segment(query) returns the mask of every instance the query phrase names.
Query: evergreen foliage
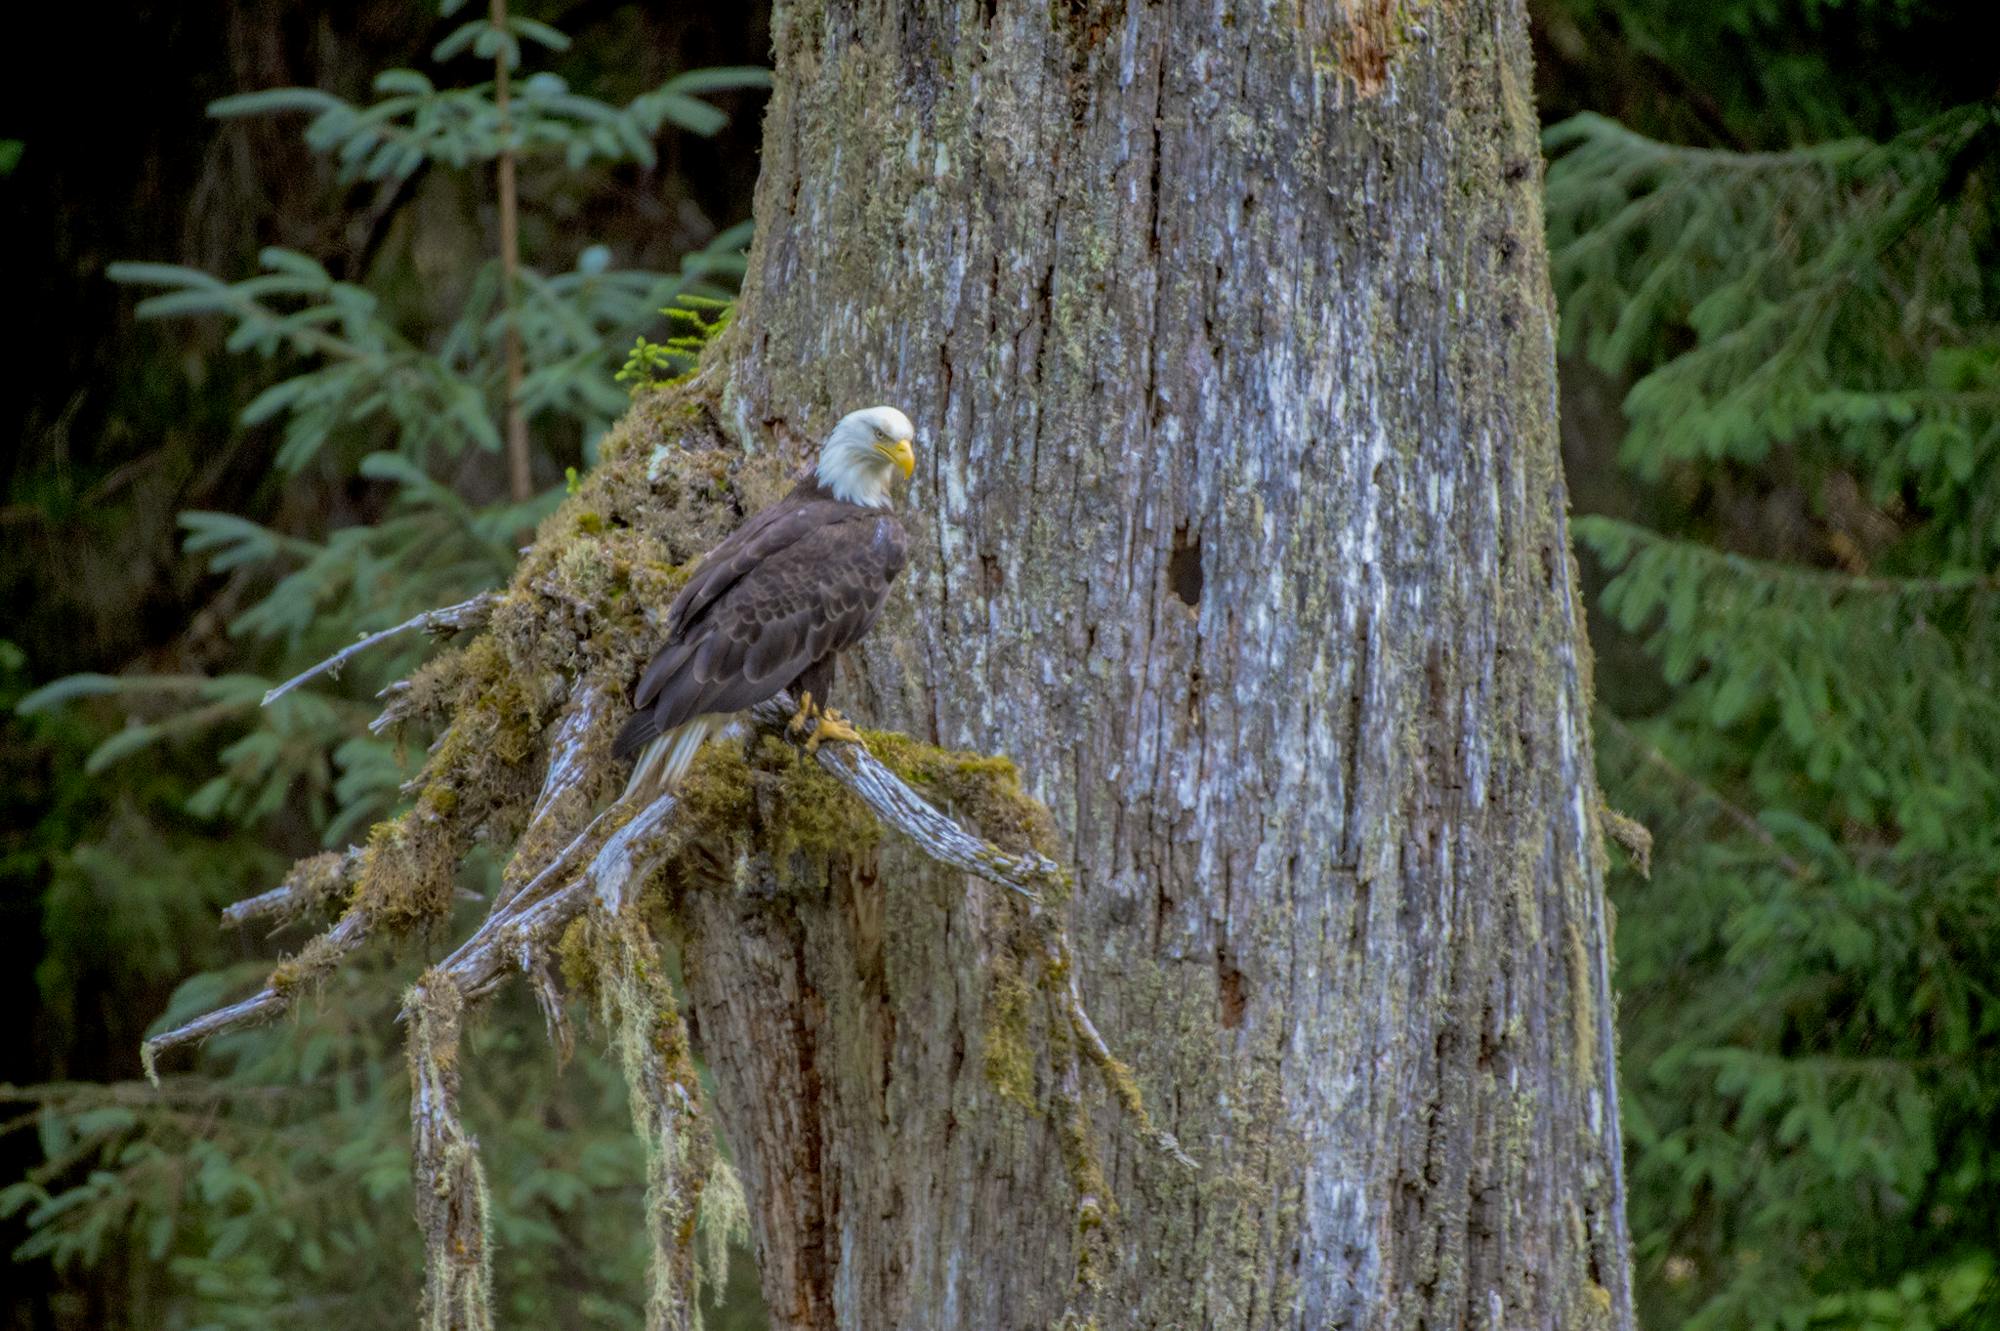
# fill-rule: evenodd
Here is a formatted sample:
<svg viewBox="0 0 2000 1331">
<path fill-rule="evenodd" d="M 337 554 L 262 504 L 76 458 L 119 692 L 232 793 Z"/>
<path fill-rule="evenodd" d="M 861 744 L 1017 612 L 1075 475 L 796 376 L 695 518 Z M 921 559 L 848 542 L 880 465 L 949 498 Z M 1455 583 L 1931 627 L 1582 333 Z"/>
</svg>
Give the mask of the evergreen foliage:
<svg viewBox="0 0 2000 1331">
<path fill-rule="evenodd" d="M 511 295 L 497 257 L 460 278 L 467 297 L 442 323 L 420 320 L 368 280 L 341 280 L 310 255 L 269 247 L 256 275 L 233 281 L 173 264 L 117 264 L 114 279 L 156 288 L 139 312 L 149 319 L 220 316 L 233 324 L 228 349 L 265 358 L 280 376 L 244 412 L 245 425 L 282 424 L 274 471 L 336 492 L 344 485 L 384 496 L 381 520 L 265 525 L 231 513 L 185 513 L 186 548 L 226 587 L 229 633 L 239 644 L 240 672 L 74 676 L 21 696 L 20 661 L 0 656 L 0 701 L 15 702 L 27 728 L 78 757 L 89 729 L 74 713 L 108 701 L 127 719 L 81 763 L 73 821 L 45 816 L 39 832 L 93 831 L 34 852 L 58 863 L 42 925 L 51 941 L 39 981 L 50 1008 L 60 1013 L 105 957 L 150 969 L 164 983 L 186 973 L 190 940 L 206 940 L 216 906 L 271 885 L 289 859 L 270 843 L 338 847 L 405 802 L 409 763 L 395 742 L 369 734 L 373 692 L 409 672 L 417 645 L 363 657 L 337 686 L 321 681 L 258 705 L 275 683 L 361 635 L 506 581 L 519 537 L 562 496 L 560 484 L 524 503 L 495 500 L 508 388 L 502 326 L 512 323 L 525 356 L 517 401 L 547 455 L 594 458 L 595 439 L 626 406 L 615 350 L 653 326 L 664 305 L 695 300 L 713 324 L 741 271 L 747 224 L 718 235 L 675 273 L 615 269 L 608 246 L 587 245 L 567 272 L 522 267 Z M 339 1325 L 402 1325 L 420 1289 L 409 1192 L 408 1096 L 387 972 L 410 976 L 417 958 L 385 958 L 329 980 L 302 1027 L 258 1031 L 216 1040 L 198 1075 L 170 1078 L 161 1096 L 128 1084 L 67 1083 L 9 1093 L 34 1107 L 16 1126 L 39 1134 L 42 1164 L 0 1192 L 0 1213 L 26 1222 L 18 1253 L 119 1288 L 132 1326 L 269 1326 L 331 1316 Z M 488 1136 L 492 1222 L 503 1255 L 494 1272 L 504 1321 L 555 1325 L 639 1325 L 648 1243 L 640 1219 L 646 1164 L 626 1117 L 620 1074 L 598 1051 L 582 1049 L 566 1073 L 555 1066 L 530 1019 L 496 1022 L 470 1036 L 479 1070 L 466 1077 L 467 1118 Z M 761 70 L 692 70 L 617 107 L 572 91 L 553 73 L 524 78 L 504 115 L 491 86 L 438 87 L 424 73 L 392 69 L 377 80 L 378 100 L 366 107 L 307 88 L 227 97 L 212 108 L 218 116 L 309 110 L 306 138 L 347 176 L 392 182 L 423 172 L 483 172 L 502 153 L 545 155 L 561 171 L 652 161 L 657 133 L 713 133 L 724 122 L 703 95 L 763 84 Z M 195 941 L 198 962 L 154 1026 L 173 1025 L 270 968 L 246 949 Z M 432 53 L 439 62 L 464 53 L 516 65 L 527 46 L 562 49 L 555 29 L 522 17 L 464 23 Z M 497 886 L 497 870 L 483 859 L 461 883 L 468 895 Z M 681 354 L 689 329 L 668 329 L 671 354 Z"/>
<path fill-rule="evenodd" d="M 1640 635 L 1665 688 L 1601 709 L 1599 747 L 1609 797 L 1655 831 L 1652 882 L 1620 885 L 1619 972 L 1632 1212 L 1646 1325 L 1710 1328 L 1935 1328 L 2000 1326 L 2000 861 L 2000 442 L 2000 239 L 2000 107 L 1985 101 L 1947 111 L 1882 143 L 1853 140 L 1756 154 L 1670 146 L 1585 114 L 1549 132 L 1548 216 L 1565 351 L 1628 383 L 1621 461 L 1644 485 L 1636 515 L 1580 517 L 1575 530 L 1610 575 L 1601 607 L 1624 632 Z"/>
</svg>

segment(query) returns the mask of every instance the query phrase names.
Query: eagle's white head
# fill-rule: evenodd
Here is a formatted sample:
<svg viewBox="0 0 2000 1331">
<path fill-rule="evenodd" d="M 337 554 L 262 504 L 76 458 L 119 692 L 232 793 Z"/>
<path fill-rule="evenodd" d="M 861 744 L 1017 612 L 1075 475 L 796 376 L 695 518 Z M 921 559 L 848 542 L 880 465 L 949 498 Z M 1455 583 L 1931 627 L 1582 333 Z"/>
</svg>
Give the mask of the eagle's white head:
<svg viewBox="0 0 2000 1331">
<path fill-rule="evenodd" d="M 894 473 L 898 471 L 907 479 L 914 469 L 913 428 L 905 413 L 889 406 L 877 406 L 850 413 L 841 419 L 822 445 L 816 469 L 818 482 L 838 498 L 848 502 L 871 507 L 887 507 Z"/>
</svg>

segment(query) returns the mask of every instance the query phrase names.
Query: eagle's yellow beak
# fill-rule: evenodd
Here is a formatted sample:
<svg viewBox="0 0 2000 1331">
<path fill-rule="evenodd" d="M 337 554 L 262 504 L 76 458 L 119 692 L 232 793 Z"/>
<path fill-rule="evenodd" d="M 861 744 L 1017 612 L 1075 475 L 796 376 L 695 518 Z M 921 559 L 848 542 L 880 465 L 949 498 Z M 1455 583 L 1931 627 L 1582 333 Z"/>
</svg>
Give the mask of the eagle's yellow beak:
<svg viewBox="0 0 2000 1331">
<path fill-rule="evenodd" d="M 877 445 L 877 451 L 895 465 L 907 480 L 914 472 L 914 453 L 911 439 L 904 439 L 893 442 Z"/>
</svg>

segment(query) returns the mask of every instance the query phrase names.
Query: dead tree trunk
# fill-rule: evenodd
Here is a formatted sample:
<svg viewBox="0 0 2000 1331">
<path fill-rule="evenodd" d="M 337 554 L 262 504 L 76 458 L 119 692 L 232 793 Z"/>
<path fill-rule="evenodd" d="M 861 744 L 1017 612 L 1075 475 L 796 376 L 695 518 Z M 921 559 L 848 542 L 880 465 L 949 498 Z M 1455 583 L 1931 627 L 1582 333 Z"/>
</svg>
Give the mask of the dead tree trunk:
<svg viewBox="0 0 2000 1331">
<path fill-rule="evenodd" d="M 1066 1096 L 997 921 L 1002 900 L 892 848 L 841 866 L 814 889 L 702 893 L 683 912 L 695 1029 L 745 1181 L 776 1327 L 1021 1328 L 1095 1316 L 1104 1327 L 1631 1327 L 1598 810 L 1587 731 L 1589 678 L 1564 519 L 1527 35 L 1519 0 L 1311 0 L 1276 6 L 864 1 L 780 7 L 751 278 L 724 366 L 729 422 L 747 446 L 797 454 L 844 410 L 882 400 L 919 423 L 913 562 L 896 611 L 839 686 L 860 715 L 945 744 L 1012 754 L 1055 813 L 1077 874 L 1077 964 L 1092 1011 L 1200 1168 L 1191 1174 L 1144 1146 L 1108 1107 L 1079 1134 L 1032 1108 Z"/>
</svg>

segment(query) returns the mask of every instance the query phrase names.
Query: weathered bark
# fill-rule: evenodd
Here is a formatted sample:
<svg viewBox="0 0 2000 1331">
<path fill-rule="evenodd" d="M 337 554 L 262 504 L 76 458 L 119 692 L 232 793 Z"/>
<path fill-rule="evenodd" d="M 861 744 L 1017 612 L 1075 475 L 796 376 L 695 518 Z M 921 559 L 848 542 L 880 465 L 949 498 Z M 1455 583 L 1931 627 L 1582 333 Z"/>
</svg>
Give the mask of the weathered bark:
<svg viewBox="0 0 2000 1331">
<path fill-rule="evenodd" d="M 1025 1327 L 1094 1314 L 1104 1326 L 1630 1327 L 1598 810 L 1586 729 L 1588 684 L 1555 439 L 1552 330 L 1524 20 L 1517 0 L 1420 5 L 1354 0 L 1263 7 L 867 1 L 781 9 L 751 278 L 727 359 L 729 415 L 746 446 L 800 454 L 844 409 L 891 400 L 919 422 L 919 472 L 906 519 L 918 541 L 898 606 L 839 685 L 856 712 L 942 743 L 1013 754 L 1057 816 L 1075 869 L 1079 974 L 1100 1025 L 1200 1168 L 1191 1174 L 1143 1145 L 1107 1105 L 1087 1133 L 1109 1185 L 1102 1261 L 1062 1117 L 1037 1110 L 1068 1091 L 1060 1060 L 1004 1076 L 1048 1032 L 1024 1015 L 1002 892 L 926 869 L 901 850 L 838 868 L 824 890 L 696 896 L 683 922 L 696 1029 L 749 1190 L 766 1291 L 777 1327 Z"/>
</svg>

